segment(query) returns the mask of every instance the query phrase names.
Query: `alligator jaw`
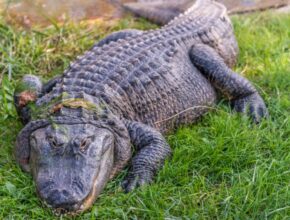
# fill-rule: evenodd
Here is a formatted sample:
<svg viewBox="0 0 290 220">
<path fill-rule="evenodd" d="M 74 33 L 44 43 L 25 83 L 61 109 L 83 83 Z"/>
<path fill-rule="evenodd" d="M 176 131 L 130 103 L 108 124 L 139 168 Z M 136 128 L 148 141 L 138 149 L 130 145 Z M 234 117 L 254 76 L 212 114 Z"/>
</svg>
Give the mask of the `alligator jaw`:
<svg viewBox="0 0 290 220">
<path fill-rule="evenodd" d="M 106 184 L 110 179 L 110 175 L 113 168 L 114 160 L 114 149 L 112 146 L 103 156 L 99 172 L 96 178 L 95 177 L 94 185 L 91 191 L 80 207 L 80 212 L 84 211 L 89 208 L 90 208 L 97 198 L 102 191 Z"/>
</svg>

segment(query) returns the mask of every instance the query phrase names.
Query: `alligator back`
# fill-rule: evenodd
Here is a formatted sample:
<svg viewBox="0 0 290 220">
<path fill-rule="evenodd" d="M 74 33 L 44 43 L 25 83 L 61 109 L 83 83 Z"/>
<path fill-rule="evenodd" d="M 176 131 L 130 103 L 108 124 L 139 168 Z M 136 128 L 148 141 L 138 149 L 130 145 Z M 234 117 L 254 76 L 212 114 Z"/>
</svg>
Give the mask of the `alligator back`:
<svg viewBox="0 0 290 220">
<path fill-rule="evenodd" d="M 209 107 L 215 103 L 216 95 L 214 88 L 192 64 L 187 53 L 194 44 L 204 43 L 215 48 L 230 67 L 235 63 L 237 55 L 237 46 L 230 21 L 226 14 L 226 9 L 220 4 L 210 1 L 197 1 L 196 5 L 161 29 L 148 31 L 141 35 L 119 40 L 100 47 L 96 46 L 77 59 L 64 73 L 61 81 L 47 94 L 38 100 L 37 105 L 43 105 L 64 94 L 69 97 L 90 99 L 94 103 L 106 103 L 114 113 L 123 118 L 140 121 L 155 127 L 164 133 L 182 124 L 191 123 L 207 111 Z"/>
</svg>

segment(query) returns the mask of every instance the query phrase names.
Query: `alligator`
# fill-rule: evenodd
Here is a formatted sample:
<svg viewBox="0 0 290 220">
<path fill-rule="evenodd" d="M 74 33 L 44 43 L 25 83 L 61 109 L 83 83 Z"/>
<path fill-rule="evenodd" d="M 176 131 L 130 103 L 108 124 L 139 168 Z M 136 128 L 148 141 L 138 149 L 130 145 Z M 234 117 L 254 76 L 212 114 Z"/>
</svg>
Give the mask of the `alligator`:
<svg viewBox="0 0 290 220">
<path fill-rule="evenodd" d="M 247 115 L 257 124 L 269 114 L 263 100 L 256 89 L 247 79 L 231 70 L 237 61 L 238 47 L 231 22 L 223 5 L 210 0 L 198 0 L 195 5 L 160 29 L 144 31 L 136 30 L 124 30 L 113 33 L 94 45 L 67 68 L 62 75 L 52 79 L 46 83 L 42 83 L 38 77 L 33 75 L 25 75 L 15 92 L 15 104 L 20 117 L 25 126 L 18 135 L 15 148 L 15 159 L 23 170 L 32 174 L 38 194 L 42 201 L 58 213 L 78 213 L 90 208 L 107 183 L 128 165 L 128 172 L 121 185 L 126 193 L 140 186 L 152 183 L 154 177 L 171 155 L 171 150 L 164 136 L 180 126 L 194 123 L 203 115 L 215 106 L 220 97 L 226 98 L 236 112 Z"/>
</svg>

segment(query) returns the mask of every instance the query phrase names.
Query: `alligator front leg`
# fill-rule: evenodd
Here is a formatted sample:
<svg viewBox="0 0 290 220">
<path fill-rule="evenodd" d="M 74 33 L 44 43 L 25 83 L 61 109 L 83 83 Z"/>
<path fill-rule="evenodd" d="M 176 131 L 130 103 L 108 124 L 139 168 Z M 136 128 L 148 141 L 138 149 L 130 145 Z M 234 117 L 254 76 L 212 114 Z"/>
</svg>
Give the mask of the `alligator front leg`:
<svg viewBox="0 0 290 220">
<path fill-rule="evenodd" d="M 263 100 L 253 85 L 246 79 L 240 75 L 234 72 L 226 65 L 224 61 L 214 49 L 206 45 L 201 44 L 192 47 L 189 54 L 192 62 L 201 72 L 203 74 L 212 82 L 216 89 L 223 93 L 231 102 L 232 105 L 235 111 L 247 114 L 252 118 L 255 123 L 259 123 L 264 116 L 265 118 L 268 114 L 267 109 Z"/>
<path fill-rule="evenodd" d="M 166 158 L 171 155 L 171 150 L 169 146 L 163 136 L 158 131 L 153 128 L 138 122 L 126 121 L 125 120 L 125 124 L 128 130 L 131 139 L 131 143 L 135 146 L 136 151 L 136 155 L 133 157 L 131 166 L 128 174 L 122 184 L 122 186 L 127 193 L 139 186 L 149 183 L 151 183 L 156 173 L 163 165 Z"/>
</svg>

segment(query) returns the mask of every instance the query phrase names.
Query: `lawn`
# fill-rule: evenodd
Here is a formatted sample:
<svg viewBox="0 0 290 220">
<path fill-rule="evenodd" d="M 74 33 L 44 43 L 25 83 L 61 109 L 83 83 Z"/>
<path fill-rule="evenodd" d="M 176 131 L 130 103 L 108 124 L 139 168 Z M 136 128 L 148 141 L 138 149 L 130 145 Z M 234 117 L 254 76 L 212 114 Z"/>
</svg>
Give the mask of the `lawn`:
<svg viewBox="0 0 290 220">
<path fill-rule="evenodd" d="M 123 193 L 119 185 L 126 171 L 109 184 L 96 202 L 92 209 L 74 218 L 79 219 L 219 219 L 290 219 L 290 194 L 289 190 L 290 176 L 290 127 L 289 123 L 290 99 L 290 15 L 255 14 L 257 15 L 233 17 L 234 27 L 241 51 L 239 61 L 235 69 L 250 79 L 256 86 L 264 98 L 270 113 L 270 118 L 255 126 L 246 118 L 232 112 L 225 102 L 221 101 L 216 110 L 206 115 L 198 124 L 179 129 L 167 138 L 173 150 L 173 157 L 159 174 L 153 184 L 128 194 Z M 35 28 L 29 31 L 19 28 L 13 28 L 5 23 L 4 19 L 0 17 L 0 75 L 2 82 L 0 93 L 0 219 L 53 219 L 57 218 L 37 197 L 31 176 L 22 172 L 13 159 L 13 149 L 16 136 L 22 126 L 19 121 L 12 103 L 13 90 L 23 74 L 36 74 L 46 80 L 62 72 L 76 56 L 92 46 L 96 41 L 113 31 L 128 28 L 150 29 L 157 27 L 143 20 L 127 17 L 116 23 L 72 24 L 68 23 L 61 25 L 54 24 L 48 28 Z"/>
</svg>

